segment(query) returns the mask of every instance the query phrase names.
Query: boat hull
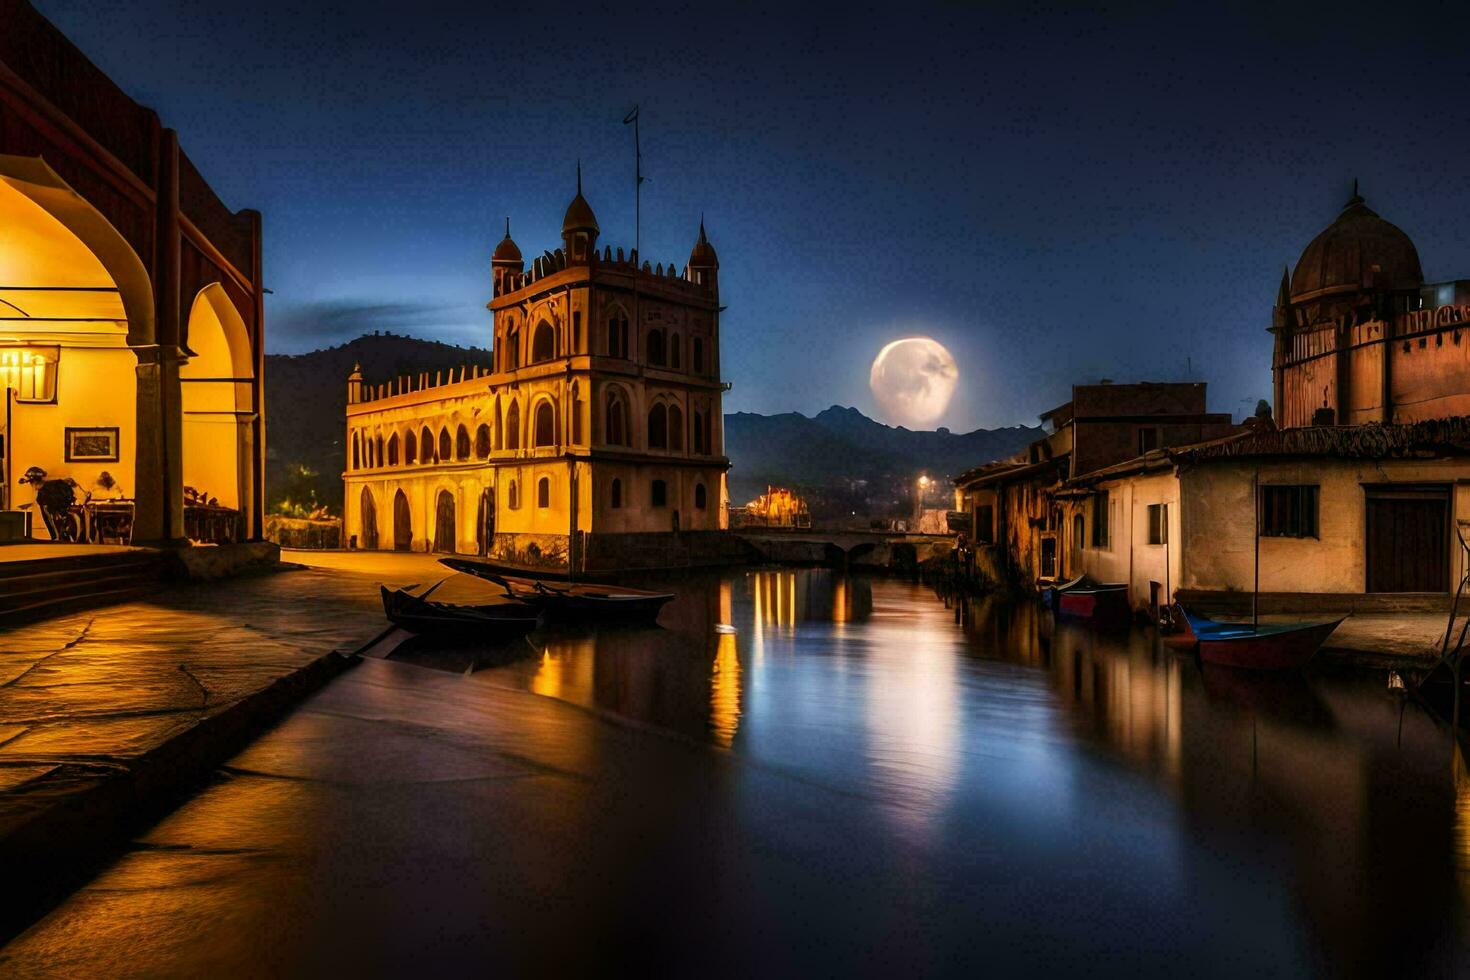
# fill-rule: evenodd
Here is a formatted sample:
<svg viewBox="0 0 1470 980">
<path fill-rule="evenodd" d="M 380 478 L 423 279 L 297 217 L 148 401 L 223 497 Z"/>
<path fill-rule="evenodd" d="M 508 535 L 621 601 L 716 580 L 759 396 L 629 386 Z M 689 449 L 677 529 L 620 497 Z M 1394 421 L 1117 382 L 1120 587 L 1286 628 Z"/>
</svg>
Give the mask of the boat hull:
<svg viewBox="0 0 1470 980">
<path fill-rule="evenodd" d="M 674 594 L 599 585 L 553 583 L 503 574 L 485 563 L 445 557 L 439 561 L 447 567 L 499 585 L 510 598 L 538 609 L 551 621 L 586 624 L 593 623 L 608 623 L 630 625 L 650 625 L 655 623 L 663 606 L 674 598 Z"/>
<path fill-rule="evenodd" d="M 1119 625 L 1127 623 L 1130 617 L 1126 585 L 1110 585 L 1093 588 L 1075 588 L 1057 593 L 1054 597 L 1056 611 L 1062 616 L 1096 625 Z"/>
<path fill-rule="evenodd" d="M 1342 620 L 1305 624 L 1263 624 L 1259 625 L 1223 623 L 1184 614 L 1180 618 L 1196 644 L 1200 659 L 1205 663 L 1242 669 L 1274 671 L 1298 669 L 1305 667 Z"/>
<path fill-rule="evenodd" d="M 534 630 L 540 623 L 540 612 L 528 605 L 510 604 L 475 606 L 460 606 L 426 601 L 403 591 L 380 587 L 385 614 L 393 624 L 415 635 L 449 637 L 459 640 L 490 644 L 520 638 Z"/>
</svg>

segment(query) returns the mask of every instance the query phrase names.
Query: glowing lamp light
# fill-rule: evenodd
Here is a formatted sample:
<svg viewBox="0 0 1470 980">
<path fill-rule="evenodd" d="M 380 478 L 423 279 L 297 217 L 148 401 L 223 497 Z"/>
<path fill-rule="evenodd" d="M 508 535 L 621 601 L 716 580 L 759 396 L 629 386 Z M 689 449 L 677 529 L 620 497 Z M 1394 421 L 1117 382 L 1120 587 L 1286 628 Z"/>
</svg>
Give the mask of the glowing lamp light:
<svg viewBox="0 0 1470 980">
<path fill-rule="evenodd" d="M 59 359 L 59 349 L 54 347 L 0 347 L 0 386 L 13 390 L 17 401 L 24 402 L 49 402 L 54 400 L 55 394 L 56 365 Z"/>
</svg>

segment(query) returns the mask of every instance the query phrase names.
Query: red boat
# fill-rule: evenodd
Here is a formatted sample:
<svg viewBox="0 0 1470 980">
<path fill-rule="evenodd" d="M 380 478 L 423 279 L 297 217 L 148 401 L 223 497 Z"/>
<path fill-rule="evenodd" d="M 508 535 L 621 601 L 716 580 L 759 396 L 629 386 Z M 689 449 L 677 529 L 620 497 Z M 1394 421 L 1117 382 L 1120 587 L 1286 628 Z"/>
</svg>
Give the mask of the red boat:
<svg viewBox="0 0 1470 980">
<path fill-rule="evenodd" d="M 1192 638 L 1202 660 L 1208 663 L 1239 668 L 1261 670 L 1288 670 L 1304 667 L 1343 619 L 1328 622 L 1306 623 L 1224 623 L 1191 614 L 1177 606 L 1182 634 L 1186 640 Z"/>
<path fill-rule="evenodd" d="M 1128 622 L 1131 612 L 1128 600 L 1128 587 L 1126 583 L 1100 584 L 1082 578 L 1058 587 L 1054 597 L 1054 607 L 1060 615 L 1098 625 L 1114 625 Z"/>
</svg>

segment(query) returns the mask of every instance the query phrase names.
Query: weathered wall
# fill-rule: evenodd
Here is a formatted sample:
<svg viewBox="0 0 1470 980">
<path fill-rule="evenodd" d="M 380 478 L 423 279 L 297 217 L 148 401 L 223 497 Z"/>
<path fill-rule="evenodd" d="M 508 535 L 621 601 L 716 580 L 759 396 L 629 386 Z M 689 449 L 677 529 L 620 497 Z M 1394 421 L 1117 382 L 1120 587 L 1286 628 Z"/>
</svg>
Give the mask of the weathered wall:
<svg viewBox="0 0 1470 980">
<path fill-rule="evenodd" d="M 1159 602 L 1167 602 L 1168 589 L 1179 585 L 1181 565 L 1178 543 L 1180 539 L 1179 479 L 1170 471 L 1104 482 L 1097 487 L 1109 493 L 1110 539 L 1105 547 L 1092 547 L 1091 540 L 1093 514 L 1090 501 L 1074 501 L 1068 504 L 1065 536 L 1068 546 L 1067 578 L 1083 571 L 1100 582 L 1128 582 L 1130 605 L 1140 609 L 1148 605 L 1151 595 L 1151 582 L 1159 583 Z M 1169 531 L 1167 544 L 1149 544 L 1148 506 L 1162 503 L 1168 506 Z M 1078 513 L 1084 515 L 1082 548 L 1075 548 L 1073 516 Z M 1081 558 L 1080 569 L 1074 564 L 1077 557 Z"/>
<path fill-rule="evenodd" d="M 1260 592 L 1362 593 L 1366 586 L 1366 504 L 1363 486 L 1396 483 L 1451 483 L 1470 479 L 1470 462 L 1462 459 L 1357 461 L 1318 458 L 1295 461 L 1260 461 L 1260 484 L 1319 484 L 1319 538 L 1261 537 L 1260 542 Z M 1255 460 L 1222 460 L 1199 465 L 1181 474 L 1183 562 L 1178 588 L 1251 592 L 1254 583 L 1255 511 L 1252 491 Z M 1455 486 L 1453 517 L 1458 519 L 1470 518 L 1470 486 Z M 1459 575 L 1460 549 L 1455 544 L 1450 552 L 1455 563 L 1452 581 Z"/>
</svg>

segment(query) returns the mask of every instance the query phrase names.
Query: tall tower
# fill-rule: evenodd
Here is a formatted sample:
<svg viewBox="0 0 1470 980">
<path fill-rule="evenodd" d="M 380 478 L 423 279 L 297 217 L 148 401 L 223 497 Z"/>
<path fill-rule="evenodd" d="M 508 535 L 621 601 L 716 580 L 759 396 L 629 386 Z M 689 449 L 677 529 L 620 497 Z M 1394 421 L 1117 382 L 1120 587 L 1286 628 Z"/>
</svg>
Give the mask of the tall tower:
<svg viewBox="0 0 1470 980">
<path fill-rule="evenodd" d="M 495 249 L 491 258 L 493 286 L 493 296 L 499 296 L 515 288 L 511 283 L 511 278 L 521 275 L 523 268 L 523 259 L 520 250 L 510 235 L 509 219 L 507 216 L 505 236 Z"/>
<path fill-rule="evenodd" d="M 716 252 L 707 239 L 703 218 L 701 217 L 698 239 L 693 248 L 688 263 L 690 275 L 694 282 L 705 286 L 713 292 L 718 292 L 718 274 L 719 264 Z"/>
<path fill-rule="evenodd" d="M 565 214 L 562 229 L 562 236 L 566 258 L 569 264 L 586 264 L 595 245 L 600 230 L 593 212 L 582 193 L 580 161 L 577 166 L 577 191 Z"/>
</svg>

